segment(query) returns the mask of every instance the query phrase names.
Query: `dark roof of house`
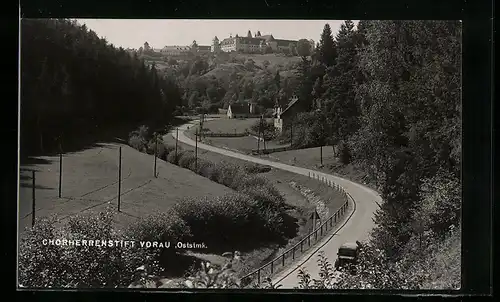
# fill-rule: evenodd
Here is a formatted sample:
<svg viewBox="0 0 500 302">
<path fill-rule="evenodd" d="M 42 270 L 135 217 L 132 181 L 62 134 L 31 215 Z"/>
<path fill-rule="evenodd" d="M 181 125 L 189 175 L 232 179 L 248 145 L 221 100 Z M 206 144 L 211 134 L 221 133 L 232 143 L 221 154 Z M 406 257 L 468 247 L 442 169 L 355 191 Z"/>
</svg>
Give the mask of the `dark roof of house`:
<svg viewBox="0 0 500 302">
<path fill-rule="evenodd" d="M 282 117 L 287 111 L 290 112 L 289 109 L 294 106 L 294 105 L 298 103 L 299 99 L 297 98 L 295 98 L 295 100 L 294 98 L 282 112 L 281 115 Z"/>
<path fill-rule="evenodd" d="M 244 37 L 240 37 L 239 39 L 242 44 L 260 45 L 262 39 L 256 38 Z"/>
<path fill-rule="evenodd" d="M 258 38 L 263 39 L 265 39 L 267 41 L 273 41 L 275 40 L 272 34 L 270 35 L 263 35 L 258 37 Z"/>
<path fill-rule="evenodd" d="M 198 46 L 198 49 L 203 50 L 210 50 L 211 48 L 211 46 Z"/>
<path fill-rule="evenodd" d="M 189 46 L 166 46 L 161 50 L 183 50 L 187 51 L 191 49 Z"/>
<path fill-rule="evenodd" d="M 230 104 L 229 106 L 233 114 L 240 114 L 249 113 L 248 105 L 240 104 Z"/>
<path fill-rule="evenodd" d="M 276 41 L 279 47 L 280 46 L 284 46 L 288 47 L 291 43 L 296 45 L 297 41 L 290 40 L 286 40 L 276 39 Z"/>
</svg>

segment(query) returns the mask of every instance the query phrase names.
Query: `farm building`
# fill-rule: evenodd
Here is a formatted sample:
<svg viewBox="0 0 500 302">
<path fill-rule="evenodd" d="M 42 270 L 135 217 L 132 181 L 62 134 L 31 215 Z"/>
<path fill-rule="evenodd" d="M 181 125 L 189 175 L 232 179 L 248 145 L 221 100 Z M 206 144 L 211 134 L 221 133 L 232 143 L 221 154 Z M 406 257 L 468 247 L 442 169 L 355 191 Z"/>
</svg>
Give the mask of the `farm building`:
<svg viewBox="0 0 500 302">
<path fill-rule="evenodd" d="M 274 111 L 274 125 L 278 130 L 280 132 L 289 127 L 290 124 L 298 113 L 303 111 L 302 107 L 297 96 L 293 96 L 287 106 L 283 111 L 282 107 L 277 104 Z"/>
<path fill-rule="evenodd" d="M 230 104 L 227 110 L 227 114 L 228 118 L 244 118 L 248 117 L 253 116 L 256 114 L 256 104 L 252 102 L 241 102 L 243 103 L 238 103 Z"/>
</svg>

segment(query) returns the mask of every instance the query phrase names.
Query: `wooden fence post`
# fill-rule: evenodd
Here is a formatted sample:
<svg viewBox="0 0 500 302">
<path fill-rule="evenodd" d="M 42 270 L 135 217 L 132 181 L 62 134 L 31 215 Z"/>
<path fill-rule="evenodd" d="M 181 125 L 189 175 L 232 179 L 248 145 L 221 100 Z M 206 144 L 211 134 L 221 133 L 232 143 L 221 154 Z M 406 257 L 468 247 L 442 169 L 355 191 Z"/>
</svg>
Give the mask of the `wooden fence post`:
<svg viewBox="0 0 500 302">
<path fill-rule="evenodd" d="M 157 158 L 158 154 L 157 156 L 158 150 L 158 139 L 156 135 L 155 136 L 155 146 L 154 163 L 154 177 L 157 178 L 157 172 L 156 174 L 157 166 Z"/>
<path fill-rule="evenodd" d="M 177 159 L 178 149 L 178 128 L 176 128 L 176 136 L 175 151 L 175 159 Z"/>
<path fill-rule="evenodd" d="M 63 156 L 62 155 L 62 151 L 59 156 L 59 187 L 59 198 L 63 197 L 62 196 L 62 160 Z"/>
<path fill-rule="evenodd" d="M 119 147 L 119 161 L 118 178 L 118 212 L 122 211 L 121 210 L 120 208 L 121 206 L 121 175 L 122 157 L 122 149 L 123 148 Z"/>
<path fill-rule="evenodd" d="M 36 207 L 35 203 L 36 197 L 35 199 L 36 185 L 35 176 L 35 172 L 33 169 L 32 174 L 32 228 L 34 227 L 35 223 L 35 217 Z"/>
</svg>

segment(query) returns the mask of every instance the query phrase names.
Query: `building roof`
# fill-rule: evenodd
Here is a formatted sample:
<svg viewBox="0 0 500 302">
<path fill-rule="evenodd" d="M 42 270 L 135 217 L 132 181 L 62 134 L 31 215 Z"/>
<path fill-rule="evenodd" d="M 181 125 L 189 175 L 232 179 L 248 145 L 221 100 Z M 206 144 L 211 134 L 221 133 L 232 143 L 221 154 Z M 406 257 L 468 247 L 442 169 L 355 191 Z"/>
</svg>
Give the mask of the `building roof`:
<svg viewBox="0 0 500 302">
<path fill-rule="evenodd" d="M 288 105 L 281 113 L 281 115 L 285 114 L 287 111 L 289 112 L 288 110 L 296 104 L 297 104 L 299 99 L 297 97 L 293 97 L 295 98 L 292 98 L 292 100 Z"/>
<path fill-rule="evenodd" d="M 229 105 L 228 109 L 230 108 L 232 113 L 235 114 L 242 114 L 249 113 L 249 110 L 248 105 L 234 103 Z"/>
<path fill-rule="evenodd" d="M 263 39 L 265 39 L 267 41 L 273 41 L 275 40 L 272 34 L 270 35 L 266 35 L 258 36 L 258 38 Z"/>
<path fill-rule="evenodd" d="M 189 51 L 191 48 L 188 46 L 178 46 L 175 45 L 171 46 L 166 46 L 161 50 L 180 50 Z"/>
<path fill-rule="evenodd" d="M 297 42 L 298 41 L 290 40 L 276 39 L 275 41 L 277 42 L 278 46 L 284 46 L 288 47 L 291 43 L 296 44 Z"/>
<path fill-rule="evenodd" d="M 203 50 L 210 50 L 211 48 L 211 46 L 203 46 L 199 45 L 198 48 L 198 49 Z"/>
<path fill-rule="evenodd" d="M 239 39 L 242 44 L 259 45 L 261 44 L 262 39 L 257 38 L 245 37 L 240 37 Z"/>
</svg>

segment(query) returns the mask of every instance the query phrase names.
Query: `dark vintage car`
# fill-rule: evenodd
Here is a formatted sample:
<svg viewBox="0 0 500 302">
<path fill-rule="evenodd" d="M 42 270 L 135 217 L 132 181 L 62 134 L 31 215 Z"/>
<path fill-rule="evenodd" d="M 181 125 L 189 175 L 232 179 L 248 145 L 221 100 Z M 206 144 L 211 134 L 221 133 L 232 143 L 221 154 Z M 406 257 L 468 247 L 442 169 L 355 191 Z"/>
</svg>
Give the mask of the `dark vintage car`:
<svg viewBox="0 0 500 302">
<path fill-rule="evenodd" d="M 359 242 L 347 242 L 349 243 L 344 243 L 339 249 L 337 254 L 337 258 L 334 265 L 336 270 L 338 270 L 341 268 L 348 266 L 350 264 L 356 264 L 358 260 L 358 256 L 361 245 Z M 351 268 L 355 268 L 352 265 Z"/>
</svg>

